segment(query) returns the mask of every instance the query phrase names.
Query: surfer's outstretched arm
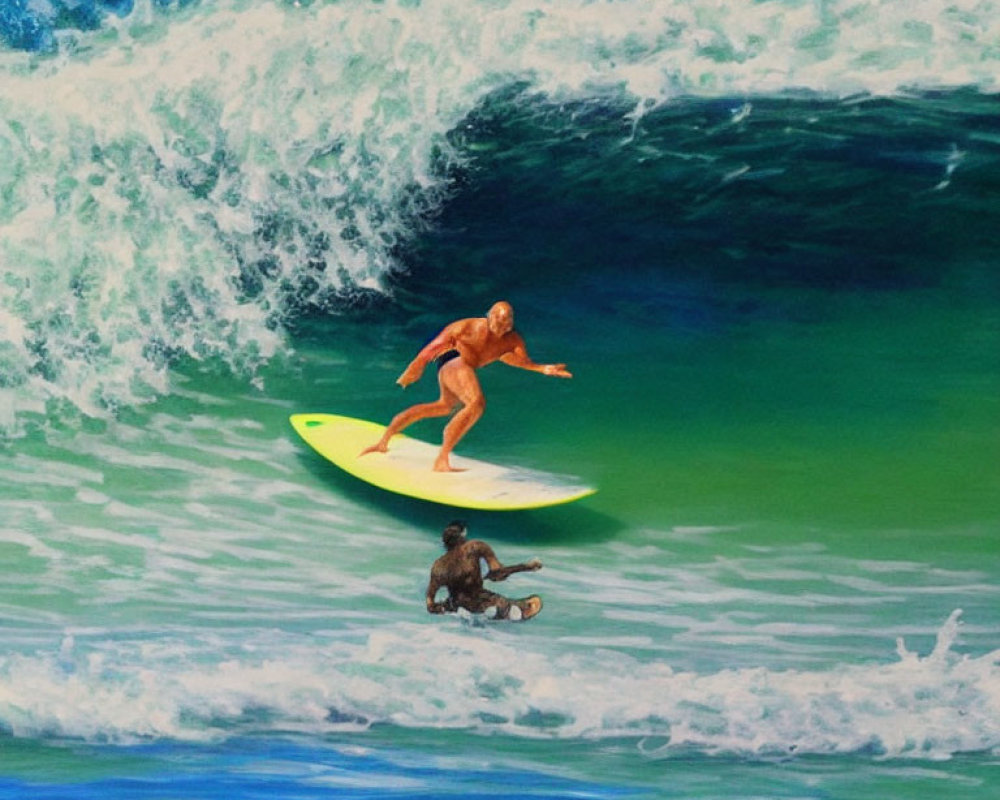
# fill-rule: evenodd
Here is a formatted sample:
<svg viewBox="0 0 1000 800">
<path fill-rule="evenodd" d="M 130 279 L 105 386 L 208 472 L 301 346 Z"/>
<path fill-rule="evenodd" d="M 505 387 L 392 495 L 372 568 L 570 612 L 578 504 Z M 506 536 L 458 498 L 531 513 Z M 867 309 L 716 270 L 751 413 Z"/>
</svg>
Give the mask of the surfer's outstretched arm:
<svg viewBox="0 0 1000 800">
<path fill-rule="evenodd" d="M 518 336 L 514 348 L 500 357 L 501 361 L 508 365 L 531 371 L 539 372 L 546 375 L 571 379 L 572 375 L 566 368 L 566 364 L 538 364 L 528 355 L 523 340 Z"/>
<path fill-rule="evenodd" d="M 493 569 L 486 575 L 486 579 L 497 582 L 502 581 L 511 575 L 519 572 L 536 571 L 542 568 L 542 562 L 536 558 L 531 561 L 507 566 L 501 566 L 497 569 Z"/>
</svg>

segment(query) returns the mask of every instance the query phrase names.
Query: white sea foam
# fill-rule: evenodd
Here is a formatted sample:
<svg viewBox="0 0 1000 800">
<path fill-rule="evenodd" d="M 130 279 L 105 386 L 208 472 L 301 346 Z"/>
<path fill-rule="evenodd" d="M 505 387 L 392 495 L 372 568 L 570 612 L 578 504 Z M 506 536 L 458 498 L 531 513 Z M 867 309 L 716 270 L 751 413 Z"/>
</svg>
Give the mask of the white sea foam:
<svg viewBox="0 0 1000 800">
<path fill-rule="evenodd" d="M 881 757 L 945 758 L 958 753 L 996 750 L 1000 745 L 1000 650 L 973 658 L 955 652 L 959 611 L 941 627 L 933 652 L 921 656 L 900 644 L 896 661 L 839 666 L 825 671 L 734 669 L 710 674 L 676 671 L 661 661 L 641 662 L 621 655 L 612 670 L 603 651 L 580 646 L 555 657 L 500 628 L 401 624 L 356 636 L 304 643 L 275 633 L 246 636 L 239 646 L 206 635 L 201 643 L 103 641 L 95 632 L 71 634 L 49 654 L 0 656 L 0 722 L 16 735 L 131 741 L 148 737 L 204 738 L 232 735 L 249 729 L 358 730 L 376 722 L 417 728 L 458 728 L 528 737 L 630 737 L 650 758 L 695 751 L 709 753 L 730 752 L 748 755 L 865 753 Z"/>
<path fill-rule="evenodd" d="M 305 6 L 224 1 L 166 19 L 142 1 L 127 19 L 107 18 L 115 33 L 64 33 L 59 57 L 0 53 L 0 265 L 0 425 L 10 426 L 21 411 L 45 412 L 47 404 L 67 401 L 93 416 L 168 390 L 166 367 L 172 357 L 219 358 L 247 373 L 286 348 L 281 325 L 303 304 L 383 289 L 384 276 L 398 268 L 393 248 L 412 237 L 420 215 L 436 208 L 449 190 L 440 166 L 463 158 L 445 136 L 492 91 L 517 82 L 555 101 L 602 97 L 633 107 L 635 122 L 652 107 L 683 95 L 744 97 L 803 89 L 836 96 L 964 85 L 995 92 L 1000 15 L 993 2 L 771 2 L 723 6 L 713 2 L 638 0 L 634 2 L 380 3 L 357 1 Z M 735 117 L 752 113 L 752 104 L 742 104 Z"/>
</svg>

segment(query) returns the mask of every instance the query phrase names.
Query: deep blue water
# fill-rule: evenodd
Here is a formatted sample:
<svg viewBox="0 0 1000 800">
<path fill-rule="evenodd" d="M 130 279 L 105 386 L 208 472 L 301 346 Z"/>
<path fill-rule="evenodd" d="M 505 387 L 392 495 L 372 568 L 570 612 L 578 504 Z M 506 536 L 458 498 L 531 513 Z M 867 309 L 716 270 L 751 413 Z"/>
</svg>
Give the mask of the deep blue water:
<svg viewBox="0 0 1000 800">
<path fill-rule="evenodd" d="M 473 766 L 458 771 L 415 759 L 412 754 L 391 751 L 353 752 L 349 745 L 306 746 L 291 739 L 238 739 L 220 745 L 200 746 L 165 744 L 117 749 L 112 756 L 117 776 L 70 782 L 5 778 L 0 784 L 0 797 L 91 798 L 165 798 L 181 796 L 198 800 L 217 798 L 327 797 L 360 798 L 504 797 L 601 798 L 638 796 L 635 791 L 607 788 L 598 784 L 567 780 L 541 773 Z M 107 755 L 93 747 L 65 744 L 69 760 L 94 759 L 96 770 Z"/>
</svg>

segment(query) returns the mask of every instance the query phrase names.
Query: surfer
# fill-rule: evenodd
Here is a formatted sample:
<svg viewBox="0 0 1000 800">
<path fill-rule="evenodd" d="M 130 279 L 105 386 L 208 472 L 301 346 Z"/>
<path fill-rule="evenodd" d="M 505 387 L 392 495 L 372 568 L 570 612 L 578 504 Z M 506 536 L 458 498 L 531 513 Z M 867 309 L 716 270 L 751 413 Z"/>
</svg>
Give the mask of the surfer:
<svg viewBox="0 0 1000 800">
<path fill-rule="evenodd" d="M 572 378 L 565 364 L 538 364 L 528 356 L 523 338 L 513 328 L 514 313 L 510 304 L 502 300 L 493 305 L 485 318 L 469 318 L 456 321 L 448 325 L 421 350 L 396 381 L 403 388 L 418 380 L 429 363 L 436 359 L 440 396 L 437 401 L 414 405 L 395 416 L 379 441 L 361 452 L 361 456 L 373 452 L 386 452 L 391 437 L 413 423 L 424 418 L 447 416 L 460 407 L 452 420 L 445 426 L 442 446 L 433 468 L 443 472 L 454 471 L 450 464 L 449 457 L 456 444 L 481 417 L 485 409 L 485 398 L 476 374 L 477 369 L 498 360 L 512 366 L 556 377 Z"/>
<path fill-rule="evenodd" d="M 442 539 L 447 552 L 432 564 L 426 599 L 427 611 L 434 614 L 452 613 L 462 608 L 473 613 L 483 613 L 492 618 L 518 621 L 535 616 L 542 608 L 541 598 L 536 595 L 520 600 L 512 600 L 484 589 L 480 561 L 485 560 L 489 568 L 485 578 L 491 581 L 502 581 L 516 572 L 537 571 L 543 567 L 538 558 L 521 564 L 502 566 L 491 547 L 483 541 L 466 539 L 467 527 L 462 521 L 453 521 L 443 530 Z M 449 596 L 444 602 L 437 602 L 436 595 L 441 588 L 446 588 Z"/>
</svg>

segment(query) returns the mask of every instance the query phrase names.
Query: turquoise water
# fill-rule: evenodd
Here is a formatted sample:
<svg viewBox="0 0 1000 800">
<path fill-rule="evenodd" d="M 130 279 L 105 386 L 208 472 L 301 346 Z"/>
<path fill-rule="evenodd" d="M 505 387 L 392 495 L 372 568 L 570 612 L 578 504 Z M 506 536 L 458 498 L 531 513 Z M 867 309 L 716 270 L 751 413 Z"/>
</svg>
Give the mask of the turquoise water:
<svg viewBox="0 0 1000 800">
<path fill-rule="evenodd" d="M 0 797 L 626 797 L 993 798 L 1000 744 L 1000 360 L 1000 305 L 994 16 L 978 7 L 763 3 L 738 11 L 698 3 L 232 4 L 9 4 L 0 18 L 0 425 Z M 483 313 L 495 299 L 508 298 L 534 358 L 569 363 L 572 382 L 493 365 L 481 372 L 488 412 L 459 447 L 463 455 L 577 475 L 601 491 L 572 506 L 504 514 L 466 513 L 379 492 L 339 472 L 295 439 L 290 413 L 327 410 L 381 421 L 435 392 L 430 376 L 403 392 L 393 381 L 421 344 L 450 319 Z M 511 578 L 505 591 L 544 596 L 544 612 L 525 626 L 426 615 L 421 601 L 442 526 L 458 514 L 509 563 L 539 556 L 545 569 Z M 427 420 L 412 433 L 436 442 L 442 424 Z"/>
</svg>

